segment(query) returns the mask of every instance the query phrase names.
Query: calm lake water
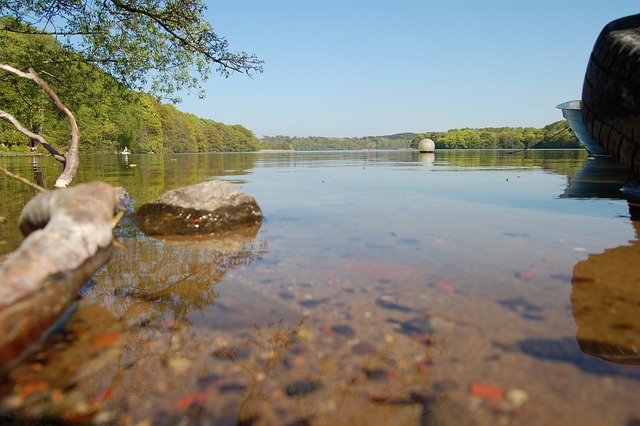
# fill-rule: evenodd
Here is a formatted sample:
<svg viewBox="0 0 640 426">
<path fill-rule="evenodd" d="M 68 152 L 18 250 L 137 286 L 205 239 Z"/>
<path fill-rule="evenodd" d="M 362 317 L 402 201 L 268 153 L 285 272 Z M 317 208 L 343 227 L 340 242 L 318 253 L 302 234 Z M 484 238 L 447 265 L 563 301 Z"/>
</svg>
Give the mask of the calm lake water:
<svg viewBox="0 0 640 426">
<path fill-rule="evenodd" d="M 1 420 L 132 425 L 306 425 L 474 425 L 630 425 L 640 423 L 637 389 L 640 384 L 640 294 L 637 208 L 620 190 L 628 173 L 606 160 L 588 159 L 584 151 L 441 151 L 431 155 L 408 151 L 147 155 L 83 157 L 76 183 L 98 179 L 130 190 L 137 207 L 171 189 L 211 179 L 227 179 L 255 198 L 266 216 L 262 226 L 217 239 L 162 241 L 140 233 L 129 215 L 114 232 L 122 246 L 86 287 L 77 308 L 61 331 L 50 338 L 42 348 L 11 370 L 0 386 Z M 0 227 L 0 254 L 11 252 L 20 242 L 15 219 L 32 192 L 17 182 L 1 178 L 0 213 L 8 222 Z M 6 168 L 51 187 L 60 167 L 51 158 L 0 158 Z"/>
</svg>

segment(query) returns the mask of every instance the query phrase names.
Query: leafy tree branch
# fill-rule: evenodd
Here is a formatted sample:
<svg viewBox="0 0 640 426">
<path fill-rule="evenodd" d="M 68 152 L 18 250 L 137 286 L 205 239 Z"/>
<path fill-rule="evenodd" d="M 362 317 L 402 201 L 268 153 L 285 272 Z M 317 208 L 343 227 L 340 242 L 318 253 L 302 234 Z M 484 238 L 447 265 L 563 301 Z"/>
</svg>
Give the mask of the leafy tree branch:
<svg viewBox="0 0 640 426">
<path fill-rule="evenodd" d="M 262 72 L 262 61 L 245 52 L 231 52 L 226 39 L 218 35 L 204 18 L 206 7 L 201 0 L 162 0 L 150 2 L 145 0 L 89 0 L 81 2 L 61 0 L 0 0 L 0 15 L 9 15 L 15 18 L 14 25 L 6 25 L 6 31 L 17 32 L 34 35 L 55 35 L 65 41 L 66 46 L 111 74 L 121 83 L 132 89 L 150 92 L 155 95 L 177 101 L 176 92 L 183 89 L 196 90 L 202 96 L 201 83 L 207 79 L 213 65 L 220 75 L 227 77 L 233 73 L 243 73 L 249 75 Z"/>
</svg>

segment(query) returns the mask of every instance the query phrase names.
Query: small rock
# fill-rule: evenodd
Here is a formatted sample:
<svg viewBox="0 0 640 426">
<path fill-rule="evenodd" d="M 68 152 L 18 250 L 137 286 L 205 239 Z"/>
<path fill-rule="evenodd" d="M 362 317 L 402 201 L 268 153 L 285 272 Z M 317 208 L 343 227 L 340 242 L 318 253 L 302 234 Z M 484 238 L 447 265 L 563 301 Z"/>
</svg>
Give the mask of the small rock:
<svg viewBox="0 0 640 426">
<path fill-rule="evenodd" d="M 528 399 L 528 393 L 522 390 L 518 389 L 509 389 L 506 394 L 506 400 L 515 408 L 519 407 L 525 403 Z"/>
<path fill-rule="evenodd" d="M 285 291 L 281 291 L 279 294 L 280 298 L 284 300 L 292 300 L 296 297 L 295 296 L 293 293 Z"/>
<path fill-rule="evenodd" d="M 369 355 L 374 354 L 378 352 L 376 347 L 374 345 L 367 343 L 356 343 L 351 349 L 352 353 L 359 355 Z"/>
<path fill-rule="evenodd" d="M 346 325 L 335 325 L 331 327 L 331 330 L 335 333 L 342 336 L 349 337 L 355 337 L 355 333 L 353 329 L 350 326 Z"/>
<path fill-rule="evenodd" d="M 364 367 L 363 372 L 366 378 L 371 381 L 381 381 L 385 380 L 390 377 L 390 373 L 387 369 L 377 368 L 372 368 Z"/>
<path fill-rule="evenodd" d="M 182 373 L 186 372 L 191 366 L 191 361 L 187 358 L 181 357 L 177 357 L 169 360 L 169 367 L 175 372 L 179 374 Z"/>
<path fill-rule="evenodd" d="M 376 302 L 377 305 L 385 309 L 402 312 L 408 312 L 412 311 L 412 309 L 406 306 L 395 303 L 389 300 L 389 298 L 385 296 L 381 296 Z"/>
<path fill-rule="evenodd" d="M 297 302 L 302 306 L 310 308 L 316 307 L 328 301 L 328 299 L 311 299 L 309 300 L 305 300 Z"/>
<path fill-rule="evenodd" d="M 310 394 L 318 390 L 321 386 L 319 382 L 315 380 L 300 380 L 290 384 L 286 388 L 286 394 L 291 397 L 300 396 Z"/>
</svg>

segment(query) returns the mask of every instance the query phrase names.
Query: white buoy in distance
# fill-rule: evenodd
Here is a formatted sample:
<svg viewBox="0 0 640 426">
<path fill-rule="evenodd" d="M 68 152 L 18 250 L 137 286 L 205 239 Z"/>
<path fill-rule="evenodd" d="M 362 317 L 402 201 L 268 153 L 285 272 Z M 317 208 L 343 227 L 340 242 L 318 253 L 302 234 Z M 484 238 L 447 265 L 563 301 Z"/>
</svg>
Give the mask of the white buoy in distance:
<svg viewBox="0 0 640 426">
<path fill-rule="evenodd" d="M 434 141 L 428 138 L 424 138 L 426 139 L 423 139 L 419 142 L 418 147 L 420 153 L 433 153 L 435 150 L 435 145 Z"/>
</svg>

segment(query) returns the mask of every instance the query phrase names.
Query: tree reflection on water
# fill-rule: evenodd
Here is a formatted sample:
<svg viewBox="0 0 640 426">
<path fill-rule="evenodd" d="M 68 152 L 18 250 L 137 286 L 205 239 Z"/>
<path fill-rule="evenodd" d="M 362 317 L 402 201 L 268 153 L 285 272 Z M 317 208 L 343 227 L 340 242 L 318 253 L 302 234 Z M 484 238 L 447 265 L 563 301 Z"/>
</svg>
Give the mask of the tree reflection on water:
<svg viewBox="0 0 640 426">
<path fill-rule="evenodd" d="M 234 312 L 232 301 L 220 306 L 224 315 L 242 317 L 242 325 L 236 329 L 225 324 L 202 324 L 193 320 L 195 313 L 207 311 L 220 302 L 215 287 L 229 271 L 250 264 L 268 252 L 267 242 L 256 239 L 257 228 L 247 234 L 229 236 L 224 240 L 203 239 L 197 242 L 155 240 L 124 229 L 119 237 L 125 246 L 97 276 L 95 282 L 62 330 L 8 372 L 2 384 L 2 410 L 6 419 L 34 424 L 71 423 L 124 424 L 237 424 L 324 423 L 328 424 L 399 423 L 428 424 L 434 420 L 441 402 L 447 399 L 446 391 L 436 389 L 431 382 L 431 364 L 446 348 L 426 316 L 396 326 L 405 343 L 397 345 L 390 340 L 385 344 L 360 341 L 348 325 L 320 326 L 301 314 L 296 321 L 256 322 L 250 311 Z"/>
<path fill-rule="evenodd" d="M 215 286 L 231 270 L 260 258 L 268 251 L 266 241 L 254 240 L 259 228 L 250 228 L 217 239 L 205 238 L 164 241 L 155 240 L 127 229 L 120 236 L 125 246 L 98 275 L 77 309 L 59 331 L 26 358 L 6 372 L 1 388 L 2 395 L 1 408 L 12 420 L 31 419 L 46 424 L 57 421 L 83 422 L 100 412 L 103 420 L 113 420 L 121 416 L 120 410 L 132 410 L 150 395 L 162 391 L 162 370 L 180 374 L 187 373 L 197 357 L 213 344 L 212 333 L 198 335 L 191 330 L 189 315 L 214 304 L 216 299 Z"/>
<path fill-rule="evenodd" d="M 225 315 L 241 317 L 243 324 L 236 329 L 228 324 L 199 324 L 193 321 L 195 313 L 207 311 L 220 302 L 215 287 L 231 270 L 249 265 L 269 252 L 266 242 L 256 239 L 258 228 L 217 238 L 155 240 L 126 228 L 118 230 L 124 247 L 99 274 L 61 330 L 7 373 L 1 386 L 2 398 L 0 402 L 5 419 L 32 424 L 77 423 L 118 424 L 277 424 L 287 422 L 346 424 L 395 422 L 427 424 L 433 420 L 441 401 L 446 399 L 446 392 L 433 389 L 430 367 L 445 347 L 426 316 L 395 325 L 410 346 L 388 343 L 383 346 L 360 341 L 348 325 L 327 326 L 309 323 L 307 315 L 298 316 L 298 321 L 254 322 L 250 312 L 234 312 L 232 301 L 220 306 Z"/>
</svg>

